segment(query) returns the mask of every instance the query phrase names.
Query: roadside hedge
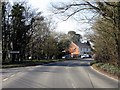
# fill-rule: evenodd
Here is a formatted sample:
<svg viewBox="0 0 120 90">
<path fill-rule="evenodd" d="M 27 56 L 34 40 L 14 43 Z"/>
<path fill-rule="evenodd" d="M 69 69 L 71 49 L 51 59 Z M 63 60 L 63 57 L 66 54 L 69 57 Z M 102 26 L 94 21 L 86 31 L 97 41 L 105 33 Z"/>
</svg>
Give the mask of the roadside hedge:
<svg viewBox="0 0 120 90">
<path fill-rule="evenodd" d="M 115 75 L 120 75 L 120 67 L 112 65 L 108 63 L 96 63 L 95 65 L 105 71 Z"/>
</svg>

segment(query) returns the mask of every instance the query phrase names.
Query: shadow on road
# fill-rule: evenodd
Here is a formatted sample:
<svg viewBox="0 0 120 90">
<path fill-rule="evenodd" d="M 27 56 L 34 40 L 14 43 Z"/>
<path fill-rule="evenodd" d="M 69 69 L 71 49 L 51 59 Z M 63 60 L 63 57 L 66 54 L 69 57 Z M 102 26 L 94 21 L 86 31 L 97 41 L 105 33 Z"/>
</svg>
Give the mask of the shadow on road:
<svg viewBox="0 0 120 90">
<path fill-rule="evenodd" d="M 56 63 L 46 64 L 46 65 L 43 65 L 44 67 L 41 67 L 41 68 L 36 68 L 36 69 L 34 69 L 34 71 L 32 71 L 32 72 L 45 72 L 45 73 L 48 73 L 49 72 L 49 73 L 64 73 L 67 72 L 64 70 L 64 67 L 89 67 L 90 66 L 90 63 L 92 60 L 68 60 L 68 61 L 55 62 Z M 57 68 L 56 69 L 51 69 L 52 67 L 57 66 Z M 61 68 L 58 68 L 58 67 L 61 67 Z M 30 72 L 31 72 L 31 71 Z"/>
<path fill-rule="evenodd" d="M 45 66 L 58 66 L 71 67 L 85 67 L 90 66 L 90 62 L 94 61 L 93 60 L 81 59 L 79 60 L 68 60 L 60 62 L 50 63 L 52 64 L 42 65 Z"/>
</svg>

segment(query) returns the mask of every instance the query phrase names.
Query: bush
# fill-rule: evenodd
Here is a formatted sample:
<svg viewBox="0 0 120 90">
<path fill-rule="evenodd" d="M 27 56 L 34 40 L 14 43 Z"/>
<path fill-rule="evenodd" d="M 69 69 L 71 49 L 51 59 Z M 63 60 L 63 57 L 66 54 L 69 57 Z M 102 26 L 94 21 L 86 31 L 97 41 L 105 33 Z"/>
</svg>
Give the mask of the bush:
<svg viewBox="0 0 120 90">
<path fill-rule="evenodd" d="M 97 63 L 96 66 L 99 67 L 105 71 L 109 72 L 110 73 L 115 75 L 119 75 L 120 73 L 120 68 L 117 67 L 119 66 L 110 65 L 112 64 L 107 63 L 103 64 L 105 63 Z"/>
<path fill-rule="evenodd" d="M 104 64 L 102 63 L 97 63 L 96 66 L 98 67 L 100 67 Z"/>
<path fill-rule="evenodd" d="M 90 62 L 90 66 L 91 65 L 98 63 L 98 61 L 94 60 Z"/>
</svg>

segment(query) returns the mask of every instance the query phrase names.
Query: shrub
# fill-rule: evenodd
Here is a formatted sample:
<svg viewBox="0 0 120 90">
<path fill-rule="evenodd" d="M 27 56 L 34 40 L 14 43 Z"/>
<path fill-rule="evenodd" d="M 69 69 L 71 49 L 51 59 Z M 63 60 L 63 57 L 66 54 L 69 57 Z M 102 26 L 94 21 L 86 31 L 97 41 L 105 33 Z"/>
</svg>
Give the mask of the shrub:
<svg viewBox="0 0 120 90">
<path fill-rule="evenodd" d="M 100 67 L 104 64 L 102 63 L 97 63 L 96 66 L 98 67 Z"/>
<path fill-rule="evenodd" d="M 98 61 L 94 60 L 90 62 L 90 66 L 91 65 L 98 63 Z"/>
<path fill-rule="evenodd" d="M 107 63 L 103 64 L 105 63 L 97 63 L 96 66 L 99 67 L 105 71 L 109 72 L 110 73 L 115 75 L 119 75 L 120 73 L 120 68 L 117 67 L 119 66 L 110 65 L 112 64 Z"/>
</svg>

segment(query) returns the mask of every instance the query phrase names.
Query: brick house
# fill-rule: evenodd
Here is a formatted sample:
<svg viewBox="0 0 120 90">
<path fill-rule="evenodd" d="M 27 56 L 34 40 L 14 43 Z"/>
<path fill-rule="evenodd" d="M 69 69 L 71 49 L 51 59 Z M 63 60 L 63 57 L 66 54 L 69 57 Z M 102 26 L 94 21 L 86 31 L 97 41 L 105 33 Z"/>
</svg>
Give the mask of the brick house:
<svg viewBox="0 0 120 90">
<path fill-rule="evenodd" d="M 71 42 L 70 47 L 69 45 L 69 50 L 68 50 L 70 53 L 71 57 L 78 57 L 80 53 L 79 48 L 74 42 Z"/>
</svg>

